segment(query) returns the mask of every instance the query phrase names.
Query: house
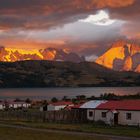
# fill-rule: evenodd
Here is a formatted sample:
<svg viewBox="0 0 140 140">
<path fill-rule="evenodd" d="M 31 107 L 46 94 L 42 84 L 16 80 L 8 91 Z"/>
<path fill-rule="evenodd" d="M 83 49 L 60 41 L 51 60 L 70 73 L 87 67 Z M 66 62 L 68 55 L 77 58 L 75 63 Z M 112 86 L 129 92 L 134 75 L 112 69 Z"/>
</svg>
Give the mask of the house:
<svg viewBox="0 0 140 140">
<path fill-rule="evenodd" d="M 112 124 L 127 125 L 140 125 L 140 100 L 122 100 L 118 101 L 109 101 L 101 102 L 96 106 L 93 101 L 93 105 L 90 109 L 88 106 L 87 111 L 87 119 L 91 121 L 103 121 L 107 124 L 114 125 Z"/>
<path fill-rule="evenodd" d="M 94 120 L 95 108 L 101 104 L 101 103 L 105 103 L 107 101 L 101 100 L 91 100 L 93 101 L 89 101 L 83 104 L 78 108 L 83 109 L 87 109 L 87 119 L 91 121 L 93 121 Z"/>
<path fill-rule="evenodd" d="M 109 101 L 105 103 L 101 104 L 96 108 L 95 121 L 100 120 L 102 120 L 108 124 L 112 124 L 129 125 L 140 125 L 140 100 L 123 100 L 121 101 Z"/>
<path fill-rule="evenodd" d="M 30 103 L 22 102 L 8 102 L 9 109 L 10 108 L 15 108 L 13 109 L 22 108 L 28 108 L 32 105 Z"/>
<path fill-rule="evenodd" d="M 69 102 L 63 101 L 57 101 L 59 102 L 51 103 L 47 106 L 47 110 L 50 111 L 61 110 L 67 107 L 70 107 L 75 105 L 73 103 L 68 101 Z"/>
<path fill-rule="evenodd" d="M 6 109 L 5 108 L 5 103 L 4 102 L 0 102 L 0 110 Z"/>
</svg>

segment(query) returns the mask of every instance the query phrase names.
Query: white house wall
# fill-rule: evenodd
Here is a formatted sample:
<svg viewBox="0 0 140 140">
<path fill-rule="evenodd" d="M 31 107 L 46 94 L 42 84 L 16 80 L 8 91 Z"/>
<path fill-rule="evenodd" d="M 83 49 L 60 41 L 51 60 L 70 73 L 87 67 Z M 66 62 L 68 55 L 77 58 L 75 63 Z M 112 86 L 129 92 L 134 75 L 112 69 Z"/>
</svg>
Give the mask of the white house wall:
<svg viewBox="0 0 140 140">
<path fill-rule="evenodd" d="M 106 123 L 110 124 L 112 122 L 110 122 L 113 117 L 113 115 L 110 111 L 109 113 L 108 110 L 100 110 L 88 109 L 87 112 L 87 119 L 91 121 L 99 121 L 100 120 L 105 122 Z M 102 112 L 107 112 L 107 114 L 106 118 L 103 118 L 102 116 Z M 89 116 L 89 112 L 92 112 L 93 114 L 93 116 Z"/>
<path fill-rule="evenodd" d="M 140 111 L 119 111 L 118 123 L 124 125 L 140 125 Z M 131 120 L 127 120 L 126 118 L 126 114 L 128 113 L 131 113 Z"/>
<path fill-rule="evenodd" d="M 66 106 L 67 105 L 62 105 L 60 106 L 55 106 L 55 110 L 61 110 L 65 108 Z"/>
<path fill-rule="evenodd" d="M 87 119 L 91 121 L 99 121 L 99 120 L 103 121 L 107 124 L 113 124 L 114 120 L 114 115 L 111 111 L 107 110 L 100 110 L 88 109 L 87 112 Z M 140 125 L 140 111 L 128 111 L 118 110 L 118 124 L 123 125 Z M 131 113 L 131 120 L 126 119 L 126 115 L 127 113 Z M 102 116 L 102 112 L 106 112 L 106 116 L 104 119 Z M 93 116 L 89 116 L 89 113 L 90 111 L 93 112 Z"/>
<path fill-rule="evenodd" d="M 25 109 L 26 108 L 30 107 L 30 104 L 26 104 L 26 103 L 22 105 Z"/>
<path fill-rule="evenodd" d="M 62 105 L 56 106 L 49 104 L 51 105 L 48 105 L 47 109 L 48 107 L 48 111 L 52 111 L 64 109 L 66 106 L 67 105 Z"/>
<path fill-rule="evenodd" d="M 94 111 L 95 110 L 90 109 L 88 110 L 87 111 L 87 119 L 91 121 L 95 120 L 94 119 L 94 114 L 95 116 Z M 91 116 L 89 116 L 89 112 L 92 112 L 93 115 Z"/>
<path fill-rule="evenodd" d="M 18 103 L 14 104 L 9 104 L 9 108 L 15 108 L 16 109 L 22 107 L 27 108 L 31 106 L 31 104 L 25 104 L 27 103 L 21 104 Z"/>
<path fill-rule="evenodd" d="M 110 111 L 108 111 L 106 115 L 106 123 L 111 125 L 114 124 L 114 114 Z"/>
<path fill-rule="evenodd" d="M 0 110 L 3 110 L 5 107 L 6 106 L 0 105 Z"/>
<path fill-rule="evenodd" d="M 95 110 L 95 121 L 99 121 L 99 120 L 103 121 L 108 124 L 111 124 L 112 122 L 113 117 L 113 113 L 112 113 L 107 110 Z M 106 112 L 106 117 L 102 117 L 102 112 Z"/>
<path fill-rule="evenodd" d="M 14 104 L 14 108 L 18 108 L 18 104 Z"/>
<path fill-rule="evenodd" d="M 50 105 L 47 106 L 48 111 L 50 111 L 55 110 L 55 106 L 54 106 L 50 104 Z"/>
</svg>

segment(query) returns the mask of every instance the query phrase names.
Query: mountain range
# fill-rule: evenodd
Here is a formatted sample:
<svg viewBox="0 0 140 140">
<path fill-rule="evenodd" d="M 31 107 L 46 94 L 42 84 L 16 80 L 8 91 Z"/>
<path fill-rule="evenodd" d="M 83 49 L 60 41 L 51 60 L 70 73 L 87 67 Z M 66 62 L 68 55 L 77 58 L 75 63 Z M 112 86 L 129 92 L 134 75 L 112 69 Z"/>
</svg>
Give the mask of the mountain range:
<svg viewBox="0 0 140 140">
<path fill-rule="evenodd" d="M 69 61 L 79 63 L 77 62 L 85 61 L 84 57 L 81 57 L 75 53 L 71 52 L 67 51 L 69 50 L 63 49 L 49 48 L 41 49 L 37 50 L 39 49 L 33 49 L 29 50 L 25 49 L 16 49 L 12 48 L 0 47 L 0 61 L 7 62 L 23 61 L 26 60 L 43 60 L 60 61 Z"/>
<path fill-rule="evenodd" d="M 102 55 L 98 58 L 96 59 L 96 63 L 108 68 L 111 69 L 118 71 L 129 71 L 140 72 L 140 46 L 137 44 L 133 43 L 129 43 L 125 41 L 117 41 L 119 42 L 115 42 L 109 50 L 108 50 Z"/>
<path fill-rule="evenodd" d="M 135 72 L 140 73 L 140 47 L 139 45 L 135 43 L 131 43 L 127 41 L 118 41 L 114 43 L 113 44 L 110 49 L 109 49 L 103 54 L 96 59 L 95 62 L 96 63 L 104 67 L 117 71 L 131 71 Z M 12 62 L 30 60 L 45 60 L 54 61 L 71 62 L 78 63 L 86 61 L 84 56 L 79 56 L 77 53 L 71 52 L 66 49 L 47 48 L 43 49 L 33 49 L 29 50 L 25 49 L 18 49 L 2 47 L 1 45 L 0 50 L 0 61 L 5 62 Z"/>
<path fill-rule="evenodd" d="M 105 86 L 140 86 L 140 46 L 133 43 L 128 43 L 124 41 L 120 41 L 114 43 L 111 48 L 98 58 L 97 58 L 95 62 L 87 62 L 84 57 L 82 57 L 77 54 L 64 49 L 47 48 L 38 50 L 36 49 L 31 50 L 17 49 L 10 48 L 0 47 L 0 87 L 4 88 L 11 87 L 82 87 Z"/>
</svg>

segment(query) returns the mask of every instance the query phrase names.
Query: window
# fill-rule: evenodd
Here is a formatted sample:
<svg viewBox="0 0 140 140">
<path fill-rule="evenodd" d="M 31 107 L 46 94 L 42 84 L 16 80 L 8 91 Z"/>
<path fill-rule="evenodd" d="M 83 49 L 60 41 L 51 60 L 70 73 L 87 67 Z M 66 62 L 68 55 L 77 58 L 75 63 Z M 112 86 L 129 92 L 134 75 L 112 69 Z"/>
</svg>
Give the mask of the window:
<svg viewBox="0 0 140 140">
<path fill-rule="evenodd" d="M 106 118 L 106 112 L 102 112 L 102 118 Z"/>
<path fill-rule="evenodd" d="M 93 112 L 91 111 L 89 111 L 89 117 L 92 117 L 93 116 Z"/>
<path fill-rule="evenodd" d="M 126 113 L 126 118 L 127 120 L 131 120 L 131 116 L 132 118 L 131 113 Z"/>
</svg>

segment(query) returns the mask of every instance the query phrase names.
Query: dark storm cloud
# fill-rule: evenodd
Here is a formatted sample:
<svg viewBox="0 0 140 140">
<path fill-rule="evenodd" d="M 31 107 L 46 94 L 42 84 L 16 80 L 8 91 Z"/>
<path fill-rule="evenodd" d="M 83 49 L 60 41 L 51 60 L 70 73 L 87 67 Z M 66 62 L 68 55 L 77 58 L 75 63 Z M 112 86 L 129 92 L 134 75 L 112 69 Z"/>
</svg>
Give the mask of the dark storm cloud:
<svg viewBox="0 0 140 140">
<path fill-rule="evenodd" d="M 140 18 L 139 19 L 140 15 L 140 0 L 135 0 L 135 2 L 131 5 L 129 5 L 124 8 L 125 7 L 120 7 L 118 11 L 118 9 L 110 8 L 110 12 L 113 18 L 121 19 L 133 21 L 135 20 L 139 20 Z"/>
<path fill-rule="evenodd" d="M 112 8 L 116 8 L 125 7 L 133 4 L 135 0 L 107 0 L 72 0 L 74 1 L 68 0 L 0 0 L 0 17 L 1 15 L 0 22 L 0 28 L 5 28 L 3 29 L 10 28 L 28 28 L 26 29 L 33 28 L 38 29 L 43 28 L 47 28 L 65 24 L 66 23 L 73 22 L 75 21 L 84 15 L 85 17 L 87 12 L 88 13 L 95 12 L 95 10 L 102 8 L 108 8 L 106 7 Z"/>
</svg>

